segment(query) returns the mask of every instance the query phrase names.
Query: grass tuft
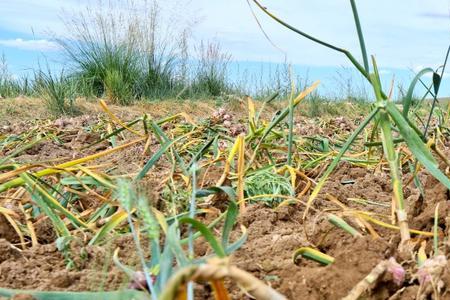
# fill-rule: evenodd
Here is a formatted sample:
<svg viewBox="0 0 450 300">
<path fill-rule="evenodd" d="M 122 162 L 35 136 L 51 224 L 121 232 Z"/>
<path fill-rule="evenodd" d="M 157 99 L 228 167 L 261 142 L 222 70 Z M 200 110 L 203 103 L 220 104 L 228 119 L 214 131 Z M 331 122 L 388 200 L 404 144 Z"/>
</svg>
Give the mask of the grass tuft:
<svg viewBox="0 0 450 300">
<path fill-rule="evenodd" d="M 74 115 L 77 111 L 75 104 L 75 94 L 76 86 L 72 78 L 65 75 L 63 70 L 58 75 L 52 74 L 51 71 L 44 72 L 42 71 L 35 72 L 35 79 L 34 81 L 35 89 L 42 98 L 49 111 L 55 116 L 64 115 Z"/>
</svg>

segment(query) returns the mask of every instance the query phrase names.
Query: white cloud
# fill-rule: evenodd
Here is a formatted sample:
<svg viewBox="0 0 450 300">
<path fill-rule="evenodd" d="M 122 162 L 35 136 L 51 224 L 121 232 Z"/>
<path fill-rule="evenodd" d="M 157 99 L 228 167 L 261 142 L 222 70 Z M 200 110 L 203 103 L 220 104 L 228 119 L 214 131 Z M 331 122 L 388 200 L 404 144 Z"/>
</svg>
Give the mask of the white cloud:
<svg viewBox="0 0 450 300">
<path fill-rule="evenodd" d="M 88 1 L 76 0 L 42 0 L 38 1 L 22 0 L 17 0 L 15 1 L 0 1 L 0 10 L 2 13 L 2 17 L 0 21 L 0 27 L 3 29 L 7 29 L 13 32 L 29 34 L 33 33 L 39 35 L 43 34 L 48 31 L 60 33 L 64 33 L 64 26 L 62 26 L 61 19 L 63 10 L 70 12 L 75 12 L 83 8 L 84 8 L 84 3 Z"/>
<path fill-rule="evenodd" d="M 392 74 L 392 71 L 390 70 L 384 69 L 380 69 L 379 72 L 380 75 L 387 75 Z"/>
<path fill-rule="evenodd" d="M 312 66 L 350 66 L 345 56 L 317 45 L 287 30 L 253 7 L 264 29 L 273 41 L 284 53 L 275 48 L 266 40 L 244 0 L 213 1 L 209 0 L 159 0 L 160 5 L 169 12 L 172 5 L 168 3 L 189 3 L 190 11 L 195 12 L 193 18 L 202 21 L 193 30 L 197 40 L 217 38 L 224 50 L 230 52 L 235 60 L 247 60 L 284 62 L 286 52 L 288 62 Z M 450 0 L 423 1 L 419 0 L 403 1 L 380 0 L 376 1 L 358 1 L 359 12 L 365 36 L 368 53 L 375 54 L 380 68 L 396 68 L 407 69 L 411 66 L 418 65 L 437 67 L 442 61 L 448 46 L 449 19 L 448 15 Z M 361 61 L 359 46 L 350 5 L 339 0 L 309 1 L 287 0 L 283 1 L 271 0 L 263 0 L 264 5 L 288 22 L 302 30 L 351 51 Z M 98 1 L 90 0 L 48 0 L 32 1 L 28 0 L 0 1 L 0 10 L 2 14 L 0 21 L 0 28 L 15 33 L 14 37 L 30 37 L 30 32 L 38 39 L 45 39 L 55 35 L 64 37 L 67 32 L 62 20 L 71 20 L 66 15 L 76 14 L 88 7 L 94 10 Z M 147 0 L 134 0 L 133 2 L 144 2 Z M 115 0 L 118 2 L 129 3 L 124 0 Z"/>
<path fill-rule="evenodd" d="M 52 51 L 59 50 L 60 48 L 58 44 L 52 41 L 45 39 L 32 39 L 26 40 L 19 38 L 15 39 L 8 39 L 0 40 L 0 45 L 8 47 L 16 48 L 24 50 L 43 51 Z"/>
</svg>

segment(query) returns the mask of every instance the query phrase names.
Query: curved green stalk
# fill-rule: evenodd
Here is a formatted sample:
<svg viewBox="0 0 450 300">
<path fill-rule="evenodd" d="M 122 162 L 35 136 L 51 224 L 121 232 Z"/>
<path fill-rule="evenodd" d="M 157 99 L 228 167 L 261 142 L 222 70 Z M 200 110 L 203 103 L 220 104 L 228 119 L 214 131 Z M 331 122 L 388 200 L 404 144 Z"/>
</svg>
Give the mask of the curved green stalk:
<svg viewBox="0 0 450 300">
<path fill-rule="evenodd" d="M 435 210 L 434 219 L 433 237 L 433 241 L 434 255 L 435 257 L 439 255 L 439 247 L 438 234 L 438 230 L 439 208 L 439 202 L 436 206 Z"/>
<path fill-rule="evenodd" d="M 408 116 L 408 114 L 412 101 L 414 90 L 418 82 L 421 77 L 428 73 L 434 73 L 434 70 L 430 68 L 425 68 L 418 72 L 417 74 L 413 79 L 408 89 L 406 97 L 403 100 L 403 115 L 406 119 Z"/>
<path fill-rule="evenodd" d="M 354 228 L 350 225 L 343 219 L 333 214 L 329 214 L 328 217 L 328 221 L 332 224 L 342 229 L 350 234 L 355 237 L 362 237 L 362 235 Z"/>
<path fill-rule="evenodd" d="M 111 291 L 105 292 L 80 292 L 58 291 L 48 291 L 26 290 L 10 289 L 4 288 L 0 288 L 0 296 L 5 297 L 14 297 L 14 295 L 31 295 L 33 299 L 42 300 L 88 300 L 92 299 L 101 300 L 113 300 L 130 299 L 141 300 L 148 299 L 148 293 L 140 291 L 134 290 Z"/>
<path fill-rule="evenodd" d="M 336 260 L 332 257 L 315 249 L 308 247 L 301 247 L 294 252 L 293 257 L 293 261 L 295 264 L 299 256 L 301 256 L 308 259 L 313 260 L 322 264 L 327 265 L 331 264 Z"/>
<path fill-rule="evenodd" d="M 365 45 L 364 37 L 361 26 L 357 9 L 356 5 L 355 0 L 350 0 L 351 5 L 357 31 L 359 42 L 360 44 L 361 52 L 364 64 L 364 68 L 367 73 L 370 73 L 367 53 Z"/>
<path fill-rule="evenodd" d="M 271 18 L 285 27 L 310 40 L 321 45 L 326 47 L 344 54 L 365 78 L 370 81 L 370 77 L 368 72 L 366 70 L 355 58 L 348 50 L 341 48 L 321 40 L 298 29 L 280 19 L 268 11 L 265 7 L 260 4 L 258 0 L 252 0 L 256 5 Z"/>
<path fill-rule="evenodd" d="M 394 142 L 392 133 L 391 122 L 388 112 L 386 110 L 386 105 L 391 103 L 382 98 L 381 91 L 381 84 L 376 62 L 373 56 L 372 57 L 374 72 L 371 76 L 371 80 L 375 95 L 376 95 L 376 102 L 378 106 L 384 108 L 380 112 L 378 120 L 379 120 L 379 124 L 382 134 L 382 141 L 384 153 L 389 165 L 392 187 L 397 210 L 397 215 L 398 225 L 400 229 L 401 239 L 402 245 L 410 239 L 410 233 L 407 218 L 407 214 L 405 209 L 402 182 L 398 162 L 398 155 L 395 150 Z"/>
<path fill-rule="evenodd" d="M 448 59 L 450 55 L 450 44 L 447 50 L 444 62 L 441 69 L 441 73 L 439 77 L 439 82 L 435 82 L 435 78 L 433 75 L 433 84 L 435 92 L 433 96 L 433 101 L 429 116 L 427 122 L 426 127 L 425 125 L 424 135 L 426 138 L 427 133 L 431 120 L 437 101 L 438 94 L 441 81 L 445 73 L 445 71 L 448 61 Z"/>
<path fill-rule="evenodd" d="M 292 162 L 292 157 L 293 147 L 292 149 L 293 143 L 293 136 L 294 116 L 294 92 L 295 88 L 293 82 L 291 82 L 291 93 L 289 99 L 289 107 L 288 124 L 289 128 L 287 129 L 289 130 L 288 135 L 288 152 L 287 163 L 290 167 Z"/>
</svg>

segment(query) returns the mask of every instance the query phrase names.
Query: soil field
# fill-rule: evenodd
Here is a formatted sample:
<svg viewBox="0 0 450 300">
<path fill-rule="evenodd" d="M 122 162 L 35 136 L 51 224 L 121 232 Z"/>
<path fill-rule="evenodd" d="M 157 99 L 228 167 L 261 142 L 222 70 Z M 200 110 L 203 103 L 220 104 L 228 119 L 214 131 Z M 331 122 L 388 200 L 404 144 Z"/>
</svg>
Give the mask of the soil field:
<svg viewBox="0 0 450 300">
<path fill-rule="evenodd" d="M 36 99 L 17 99 L 14 104 L 1 99 L 0 142 L 0 237 L 0 287 L 27 290 L 56 291 L 109 291 L 127 288 L 131 279 L 113 261 L 113 253 L 117 248 L 120 261 L 135 270 L 140 270 L 140 259 L 126 219 L 122 221 L 97 242 L 91 242 L 108 221 L 108 216 L 93 218 L 106 205 L 117 208 L 121 206 L 107 188 L 85 182 L 86 187 L 72 183 L 73 179 L 95 174 L 112 182 L 120 178 L 136 178 L 152 156 L 160 150 L 162 143 L 150 128 L 144 128 L 145 120 L 153 120 L 170 140 L 192 133 L 174 144 L 182 160 L 188 162 L 215 133 L 218 137 L 216 150 L 213 146 L 199 156 L 198 189 L 215 186 L 224 173 L 225 162 L 236 139 L 246 134 L 245 162 L 251 161 L 257 143 L 252 144 L 247 102 L 191 104 L 165 103 L 124 108 L 108 104 L 108 110 L 103 110 L 98 103 L 83 103 L 80 116 L 53 118 L 47 115 Z M 294 164 L 298 175 L 290 176 L 288 171 L 280 171 L 286 163 L 286 126 L 281 122 L 259 152 L 246 175 L 244 190 L 246 200 L 231 234 L 231 240 L 237 240 L 241 234 L 240 226 L 244 226 L 248 235 L 244 245 L 229 255 L 230 264 L 250 273 L 289 299 L 342 299 L 381 262 L 394 258 L 405 272 L 401 282 L 396 282 L 392 272 L 385 271 L 365 289 L 361 299 L 450 299 L 450 274 L 448 261 L 450 218 L 450 191 L 420 166 L 416 177 L 412 181 L 411 154 L 405 146 L 399 146 L 404 195 L 410 228 L 414 230 L 406 254 L 399 251 L 400 235 L 393 221 L 391 179 L 387 162 L 382 157 L 382 147 L 364 148 L 362 139 L 349 151 L 325 184 L 306 215 L 305 206 L 313 189 L 340 147 L 362 120 L 362 116 L 356 112 L 348 117 L 325 116 L 314 118 L 296 115 L 294 133 L 295 139 Z M 168 217 L 188 210 L 191 189 L 178 168 L 174 170 L 172 160 L 177 160 L 174 150 L 171 155 L 162 155 L 138 184 L 151 205 Z M 37 203 L 32 187 L 21 184 L 9 185 L 12 179 L 21 178 L 18 169 L 27 173 L 69 210 L 91 225 L 88 229 L 74 226 L 62 212 L 58 212 L 72 236 L 63 251 L 53 222 Z M 267 170 L 292 182 L 293 196 L 277 190 L 286 197 L 251 197 L 268 191 L 251 183 L 252 171 L 262 169 L 267 165 L 276 165 Z M 206 200 L 198 198 L 198 219 L 208 225 L 226 210 L 227 196 L 220 194 Z M 434 229 L 443 261 L 434 264 L 426 281 L 420 276 L 419 254 L 432 261 Z M 300 247 L 311 247 L 334 258 L 333 263 L 326 265 L 304 258 L 293 261 L 293 255 Z M 65 172 L 55 172 L 39 178 L 37 172 L 99 153 L 107 153 L 63 168 Z M 258 120 L 260 127 L 269 122 L 283 104 L 268 105 Z M 225 284 L 233 299 L 251 299 L 246 292 L 228 279 Z M 341 217 L 359 233 L 353 235 L 330 222 L 330 214 Z M 239 189 L 239 175 L 233 162 L 231 172 L 222 184 Z M 213 253 L 203 238 L 198 238 L 194 248 L 197 257 Z M 196 288 L 197 299 L 213 299 L 211 287 L 200 283 Z M 439 148 L 446 158 L 450 152 L 448 138 L 443 134 Z M 148 242 L 143 233 L 142 244 L 147 260 L 151 257 Z M 443 173 L 448 169 L 445 160 L 436 156 Z M 125 128 L 144 113 L 148 116 Z M 437 220 L 434 212 L 439 204 Z M 125 145 L 122 150 L 110 151 Z M 14 169 L 3 166 L 15 165 Z"/>
</svg>

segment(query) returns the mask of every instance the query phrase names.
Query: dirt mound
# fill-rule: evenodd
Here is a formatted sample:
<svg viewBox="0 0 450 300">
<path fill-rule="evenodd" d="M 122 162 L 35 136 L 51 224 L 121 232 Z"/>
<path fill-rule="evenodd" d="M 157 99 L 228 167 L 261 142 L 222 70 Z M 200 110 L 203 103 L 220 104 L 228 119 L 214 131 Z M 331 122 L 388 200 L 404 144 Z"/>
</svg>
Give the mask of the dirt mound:
<svg viewBox="0 0 450 300">
<path fill-rule="evenodd" d="M 297 248 L 312 245 L 307 236 L 306 236 L 302 219 L 303 211 L 300 207 L 283 207 L 275 210 L 257 205 L 249 207 L 247 211 L 241 216 L 241 223 L 248 227 L 249 236 L 246 244 L 233 255 L 232 261 L 237 265 L 248 271 L 252 272 L 291 299 L 339 299 L 347 294 L 354 285 L 370 272 L 370 271 L 379 261 L 392 254 L 392 251 L 387 243 L 383 240 L 374 241 L 369 238 L 353 238 L 347 234 L 336 229 L 331 232 L 327 232 L 327 237 L 321 247 L 328 250 L 326 252 L 336 258 L 336 262 L 329 266 L 321 266 L 314 262 L 303 260 L 297 265 L 292 261 L 292 255 Z M 320 240 L 328 229 L 315 236 L 314 240 Z M 323 228 L 329 225 L 323 224 Z"/>
<path fill-rule="evenodd" d="M 344 296 L 382 260 L 395 255 L 398 242 L 396 231 L 376 229 L 383 237 L 375 241 L 369 236 L 362 238 L 354 238 L 347 233 L 331 225 L 322 217 L 313 214 L 303 221 L 304 207 L 298 205 L 281 207 L 274 209 L 258 204 L 248 206 L 246 211 L 239 218 L 239 223 L 247 227 L 249 235 L 245 245 L 232 255 L 232 263 L 252 273 L 291 299 L 339 299 Z M 0 240 L 0 285 L 4 287 L 26 289 L 86 291 L 102 289 L 111 290 L 125 287 L 129 282 L 125 274 L 110 263 L 111 254 L 115 247 L 121 248 L 122 258 L 130 267 L 139 265 L 137 257 L 130 257 L 129 253 L 135 253 L 131 236 L 124 236 L 102 247 L 85 245 L 81 242 L 74 243 L 71 249 L 71 259 L 75 261 L 75 269 L 67 270 L 67 259 L 56 247 L 54 242 L 49 244 L 21 251 L 5 240 Z M 338 197 L 343 200 L 348 196 L 363 196 L 355 192 L 360 189 L 362 184 L 367 184 L 367 174 L 362 174 L 359 168 L 354 169 L 343 166 L 346 172 L 339 170 L 333 180 L 323 189 L 329 192 L 339 190 Z M 292 260 L 293 251 L 302 246 L 314 246 L 335 258 L 335 262 L 328 266 L 322 266 L 317 263 L 302 259 L 296 265 Z M 390 194 L 385 175 L 379 175 L 379 178 L 372 181 L 371 190 L 375 199 L 389 203 Z M 387 280 L 384 283 L 374 288 L 368 299 L 387 299 L 399 289 Z M 430 206 L 424 203 L 424 209 L 417 211 L 419 219 L 412 218 L 412 225 L 424 224 L 421 229 L 429 229 L 433 219 L 427 211 L 433 211 L 434 204 L 431 200 Z M 435 183 L 433 193 L 441 196 L 436 198 L 448 205 L 447 191 Z M 413 284 L 402 292 L 398 299 L 406 299 L 417 292 L 417 285 Z M 235 299 L 243 299 L 244 295 L 235 287 Z M 342 180 L 356 180 L 353 186 L 346 183 L 342 184 Z M 200 294 L 206 297 L 211 292 L 204 291 Z M 446 229 L 445 219 L 442 217 L 444 230 Z M 425 183 L 430 179 L 424 175 Z M 442 209 L 441 213 L 446 215 L 446 210 Z M 338 185 L 343 185 L 343 189 L 338 189 Z M 390 208 L 382 208 L 385 213 Z M 347 170 L 352 170 L 349 176 Z M 355 204 L 348 202 L 350 206 Z"/>
<path fill-rule="evenodd" d="M 78 239 L 72 242 L 69 252 L 65 253 L 58 250 L 55 243 L 35 247 L 21 251 L 4 239 L 0 239 L 0 286 L 6 288 L 46 290 L 90 291 L 105 290 L 114 290 L 125 288 L 128 284 L 129 280 L 126 275 L 112 264 L 111 260 L 114 249 L 119 248 L 119 256 L 121 261 L 131 266 L 139 265 L 134 249 L 134 243 L 131 236 L 124 235 L 102 246 L 88 246 Z"/>
</svg>

